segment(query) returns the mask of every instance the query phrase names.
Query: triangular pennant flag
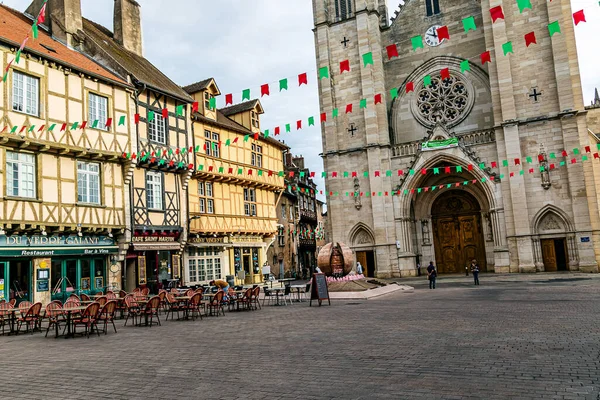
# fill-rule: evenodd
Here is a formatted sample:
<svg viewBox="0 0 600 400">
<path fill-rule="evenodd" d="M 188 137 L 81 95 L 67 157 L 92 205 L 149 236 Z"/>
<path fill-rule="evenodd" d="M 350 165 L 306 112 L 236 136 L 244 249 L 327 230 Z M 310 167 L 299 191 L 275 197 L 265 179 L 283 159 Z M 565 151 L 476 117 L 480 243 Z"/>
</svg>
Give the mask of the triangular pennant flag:
<svg viewBox="0 0 600 400">
<path fill-rule="evenodd" d="M 473 16 L 472 16 L 465 18 L 462 20 L 463 26 L 465 33 L 467 33 L 471 30 L 475 31 L 476 30 L 476 26 L 475 21 Z"/>
<path fill-rule="evenodd" d="M 368 52 L 368 53 L 363 54 L 363 64 L 365 68 L 368 65 L 374 65 L 373 57 L 372 52 Z"/>
<path fill-rule="evenodd" d="M 532 44 L 537 44 L 536 39 L 535 32 L 532 31 L 524 35 L 524 36 L 526 47 L 530 47 L 528 46 Z"/>
<path fill-rule="evenodd" d="M 349 60 L 345 60 L 340 62 L 340 74 L 341 74 L 346 71 L 350 71 L 350 67 Z"/>
<path fill-rule="evenodd" d="M 424 48 L 422 37 L 419 35 L 411 38 L 411 42 L 413 50 L 414 51 L 416 51 L 418 47 L 419 48 Z"/>
<path fill-rule="evenodd" d="M 549 33 L 551 37 L 556 33 L 561 33 L 561 31 L 560 26 L 558 21 L 551 22 L 553 23 L 548 24 L 548 27 Z"/>
<path fill-rule="evenodd" d="M 288 90 L 288 79 L 286 78 L 279 80 L 279 91 L 281 92 L 283 90 Z"/>
<path fill-rule="evenodd" d="M 394 57 L 398 57 L 399 56 L 397 46 L 396 44 L 393 44 L 388 46 L 387 45 L 386 49 L 388 57 L 388 61 L 389 60 Z"/>
<path fill-rule="evenodd" d="M 307 73 L 303 73 L 298 75 L 298 81 L 300 87 L 303 84 L 308 84 L 307 75 Z"/>
<path fill-rule="evenodd" d="M 261 97 L 265 96 L 265 95 L 269 96 L 270 95 L 270 91 L 269 84 L 264 84 L 262 85 L 261 86 Z"/>
</svg>

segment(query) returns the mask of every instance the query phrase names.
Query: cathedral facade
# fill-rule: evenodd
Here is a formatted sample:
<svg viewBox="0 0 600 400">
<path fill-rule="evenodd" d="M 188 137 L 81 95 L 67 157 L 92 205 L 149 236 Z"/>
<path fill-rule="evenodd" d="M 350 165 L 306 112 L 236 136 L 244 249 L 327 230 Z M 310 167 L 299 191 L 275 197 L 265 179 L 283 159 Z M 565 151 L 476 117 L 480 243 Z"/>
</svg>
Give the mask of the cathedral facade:
<svg viewBox="0 0 600 400">
<path fill-rule="evenodd" d="M 339 108 L 341 114 L 322 123 L 324 171 L 339 171 L 337 177 L 327 174 L 326 191 L 334 195 L 327 198 L 331 240 L 349 244 L 369 276 L 394 277 L 415 275 L 417 266 L 434 262 L 441 273 L 462 273 L 474 258 L 484 272 L 537 272 L 563 270 L 597 272 L 600 258 L 600 231 L 599 202 L 600 164 L 594 156 L 599 139 L 590 120 L 597 120 L 600 108 L 584 108 L 572 17 L 568 0 L 532 1 L 532 7 L 521 12 L 515 0 L 406 0 L 397 10 L 390 24 L 385 0 L 313 0 L 317 68 L 329 67 L 330 77 L 319 82 L 320 107 L 323 114 Z M 363 99 L 370 99 L 368 107 L 344 113 L 346 104 L 357 104 Z M 490 9 L 501 5 L 504 17 L 493 22 Z M 561 32 L 550 36 L 548 24 L 558 20 Z M 465 31 L 462 20 L 471 16 L 476 28 Z M 450 38 L 439 40 L 438 28 L 447 26 Z M 537 43 L 526 46 L 524 36 L 533 31 Z M 388 58 L 387 46 L 395 44 L 399 55 Z M 423 38 L 423 48 L 413 49 L 413 37 Z M 373 53 L 372 65 L 363 66 L 365 53 Z M 341 73 L 340 62 L 349 60 L 351 70 Z M 481 63 L 481 55 L 488 50 L 491 62 Z M 512 43 L 512 52 L 504 54 L 507 41 Z M 382 94 L 381 104 L 373 101 L 376 94 Z M 342 171 L 358 172 L 346 176 Z"/>
</svg>

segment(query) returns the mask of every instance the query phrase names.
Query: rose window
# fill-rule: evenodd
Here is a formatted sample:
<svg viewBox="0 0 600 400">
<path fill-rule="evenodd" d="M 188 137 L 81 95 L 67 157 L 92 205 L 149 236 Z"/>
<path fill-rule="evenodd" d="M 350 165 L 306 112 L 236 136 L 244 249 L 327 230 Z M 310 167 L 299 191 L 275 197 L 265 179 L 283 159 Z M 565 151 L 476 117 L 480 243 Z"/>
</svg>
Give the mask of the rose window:
<svg viewBox="0 0 600 400">
<path fill-rule="evenodd" d="M 457 124 L 466 116 L 472 104 L 469 97 L 469 93 L 465 84 L 460 78 L 452 75 L 448 78 L 442 79 L 439 75 L 431 78 L 431 85 L 421 88 L 417 94 L 416 99 L 416 105 L 417 117 L 426 125 L 434 126 L 437 123 L 447 126 L 452 126 Z"/>
</svg>

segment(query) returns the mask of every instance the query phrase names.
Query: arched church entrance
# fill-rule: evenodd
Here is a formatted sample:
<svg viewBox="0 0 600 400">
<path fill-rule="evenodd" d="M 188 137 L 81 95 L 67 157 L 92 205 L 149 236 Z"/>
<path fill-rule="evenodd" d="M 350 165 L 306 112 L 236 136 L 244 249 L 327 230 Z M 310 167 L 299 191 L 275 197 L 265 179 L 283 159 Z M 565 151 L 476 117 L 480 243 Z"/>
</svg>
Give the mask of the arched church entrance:
<svg viewBox="0 0 600 400">
<path fill-rule="evenodd" d="M 435 256 L 439 273 L 463 273 L 473 259 L 477 260 L 481 271 L 486 271 L 485 244 L 481 216 L 481 208 L 476 198 L 467 191 L 451 190 L 444 193 L 435 199 L 431 209 Z"/>
</svg>

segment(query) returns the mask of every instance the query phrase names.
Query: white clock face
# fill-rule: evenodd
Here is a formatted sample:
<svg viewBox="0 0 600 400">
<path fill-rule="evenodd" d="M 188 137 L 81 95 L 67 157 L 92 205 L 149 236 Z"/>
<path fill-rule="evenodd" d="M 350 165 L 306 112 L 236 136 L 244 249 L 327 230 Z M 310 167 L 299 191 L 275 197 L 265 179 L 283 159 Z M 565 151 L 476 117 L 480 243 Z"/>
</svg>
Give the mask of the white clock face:
<svg viewBox="0 0 600 400">
<path fill-rule="evenodd" d="M 426 31 L 425 36 L 425 40 L 426 44 L 433 47 L 438 46 L 445 40 L 444 38 L 441 42 L 438 37 L 437 29 L 441 27 L 440 25 L 435 25 L 433 26 L 432 26 Z"/>
</svg>

